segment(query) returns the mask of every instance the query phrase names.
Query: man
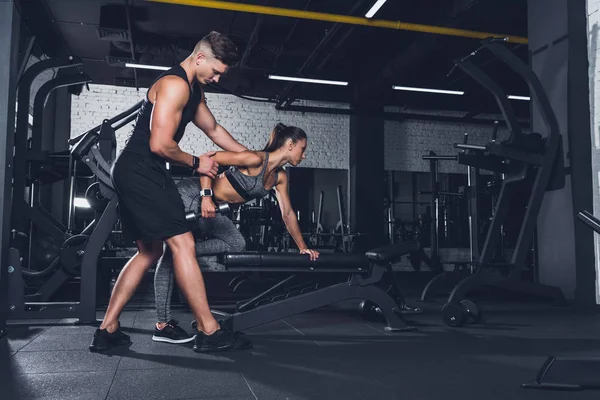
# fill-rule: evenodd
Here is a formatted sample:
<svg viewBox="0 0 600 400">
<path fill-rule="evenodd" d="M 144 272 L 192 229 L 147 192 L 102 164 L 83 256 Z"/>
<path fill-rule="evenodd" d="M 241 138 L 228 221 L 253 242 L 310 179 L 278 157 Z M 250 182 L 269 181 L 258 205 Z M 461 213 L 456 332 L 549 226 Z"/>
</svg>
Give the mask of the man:
<svg viewBox="0 0 600 400">
<path fill-rule="evenodd" d="M 165 163 L 169 162 L 188 166 L 197 172 L 214 178 L 218 167 L 208 153 L 197 157 L 182 151 L 178 145 L 189 122 L 193 122 L 218 146 L 229 151 L 242 151 L 247 149 L 218 124 L 206 104 L 201 85 L 218 81 L 227 70 L 239 60 L 237 48 L 228 37 L 213 31 L 200 41 L 187 59 L 163 74 L 151 85 L 137 118 L 134 130 L 113 166 L 112 180 L 119 197 L 120 213 L 125 237 L 136 242 L 139 251 L 123 268 L 115 284 L 104 320 L 95 332 L 90 351 L 106 351 L 114 346 L 130 343 L 130 338 L 120 330 L 119 316 L 123 308 L 135 291 L 145 273 L 163 255 L 163 241 L 172 253 L 176 280 L 198 322 L 194 351 L 205 352 L 249 348 L 252 344 L 242 335 L 222 329 L 210 311 L 203 279 L 195 254 L 195 245 L 190 225 L 185 218 L 185 207 Z"/>
</svg>

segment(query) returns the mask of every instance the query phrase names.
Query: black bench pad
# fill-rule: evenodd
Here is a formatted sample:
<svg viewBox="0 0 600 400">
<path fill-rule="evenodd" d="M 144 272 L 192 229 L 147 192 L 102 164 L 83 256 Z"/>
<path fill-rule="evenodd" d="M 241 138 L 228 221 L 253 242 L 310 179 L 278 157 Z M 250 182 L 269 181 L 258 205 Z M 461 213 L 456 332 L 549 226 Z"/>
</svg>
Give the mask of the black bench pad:
<svg viewBox="0 0 600 400">
<path fill-rule="evenodd" d="M 373 262 L 384 263 L 396 261 L 398 259 L 403 256 L 420 250 L 420 246 L 418 242 L 410 241 L 407 241 L 396 244 L 370 250 L 366 253 L 366 257 Z"/>
<path fill-rule="evenodd" d="M 335 253 L 321 253 L 317 260 L 311 261 L 309 255 L 296 253 L 253 252 L 242 252 L 238 253 L 227 253 L 219 256 L 219 262 L 225 266 L 228 270 L 239 269 L 273 271 L 285 271 L 289 270 L 312 271 L 352 271 L 367 271 L 369 266 L 369 261 L 366 256 L 359 254 Z"/>
</svg>

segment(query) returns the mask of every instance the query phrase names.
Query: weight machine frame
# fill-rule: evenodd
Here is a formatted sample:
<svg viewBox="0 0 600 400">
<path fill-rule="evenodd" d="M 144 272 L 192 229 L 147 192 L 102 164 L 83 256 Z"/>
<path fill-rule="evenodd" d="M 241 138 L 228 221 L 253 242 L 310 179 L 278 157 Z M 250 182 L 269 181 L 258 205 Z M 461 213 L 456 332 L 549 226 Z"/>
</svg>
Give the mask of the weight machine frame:
<svg viewBox="0 0 600 400">
<path fill-rule="evenodd" d="M 511 132 L 509 143 L 524 135 L 518 122 L 514 110 L 509 103 L 506 93 L 480 68 L 468 59 L 479 50 L 486 48 L 506 64 L 527 82 L 533 99 L 539 106 L 546 128 L 545 146 L 541 154 L 534 153 L 507 147 L 503 144 L 495 143 L 495 140 L 485 146 L 462 144 L 455 144 L 456 148 L 515 162 L 522 167 L 516 171 L 507 171 L 499 195 L 492 220 L 474 273 L 458 282 L 448 297 L 448 303 L 460 303 L 467 293 L 480 286 L 490 286 L 516 292 L 551 298 L 558 304 L 565 304 L 563 293 L 559 288 L 521 280 L 524 265 L 533 237 L 535 226 L 545 192 L 552 186 L 552 174 L 562 163 L 562 138 L 559 132 L 558 123 L 545 92 L 538 78 L 532 70 L 496 39 L 485 39 L 480 49 L 468 56 L 454 62 L 457 66 L 492 93 Z M 517 183 L 524 179 L 527 171 L 531 167 L 537 168 L 533 185 L 524 218 L 510 262 L 506 265 L 494 265 L 492 261 L 493 253 L 498 243 L 500 230 L 508 212 L 509 204 Z M 461 154 L 458 161 L 469 165 L 469 154 Z M 509 267 L 509 273 L 504 275 L 499 271 L 500 267 Z M 431 298 L 435 293 L 424 293 L 422 297 Z M 443 281 L 445 277 L 440 275 L 439 280 Z"/>
<path fill-rule="evenodd" d="M 49 302 L 49 297 L 66 282 L 74 277 L 61 268 L 57 268 L 36 294 L 25 295 L 22 259 L 19 249 L 11 244 L 9 251 L 8 281 L 9 285 L 9 306 L 8 319 L 65 318 L 77 318 L 80 324 L 96 324 L 96 301 L 98 261 L 101 252 L 118 218 L 118 199 L 110 177 L 111 160 L 107 161 L 106 157 L 114 158 L 115 131 L 134 120 L 141 105 L 142 100 L 129 109 L 69 141 L 69 145 L 73 146 L 70 152 L 70 173 L 74 175 L 76 162 L 84 162 L 97 179 L 102 196 L 108 200 L 108 204 L 81 233 L 90 235 L 81 253 L 80 302 Z M 74 188 L 74 176 L 71 177 L 69 220 L 69 231 L 62 231 L 63 239 L 70 236 L 71 223 L 73 218 L 72 208 Z M 26 211 L 27 203 L 16 204 L 17 210 Z M 17 238 L 19 231 L 13 228 L 13 240 Z M 24 118 L 27 122 L 28 113 L 20 113 Z M 36 102 L 37 107 L 43 107 L 43 102 Z M 24 191 L 25 183 L 24 177 L 21 186 Z M 20 218 L 15 218 L 15 210 L 13 216 L 18 223 Z M 27 161 L 22 157 L 22 163 Z M 22 223 L 16 226 L 23 227 Z"/>
</svg>

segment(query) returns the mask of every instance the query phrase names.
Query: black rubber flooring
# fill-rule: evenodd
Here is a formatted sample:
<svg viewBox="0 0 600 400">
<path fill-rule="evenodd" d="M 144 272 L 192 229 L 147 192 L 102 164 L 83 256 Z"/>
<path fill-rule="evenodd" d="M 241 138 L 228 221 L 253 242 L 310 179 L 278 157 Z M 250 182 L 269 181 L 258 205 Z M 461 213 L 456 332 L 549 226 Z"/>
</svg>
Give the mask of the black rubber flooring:
<svg viewBox="0 0 600 400">
<path fill-rule="evenodd" d="M 95 328 L 90 326 L 74 326 L 65 321 L 37 321 L 35 326 L 21 322 L 10 325 L 8 338 L 0 339 L 0 399 L 12 399 L 264 399 L 487 399 L 599 399 L 600 391 L 564 392 L 546 392 L 522 389 L 519 385 L 533 380 L 547 356 L 600 356 L 600 314 L 593 312 L 586 312 L 540 306 L 504 305 L 483 307 L 486 317 L 484 323 L 463 328 L 451 328 L 443 325 L 436 305 L 428 305 L 425 314 L 410 318 L 420 330 L 407 333 L 387 333 L 382 324 L 363 320 L 353 308 L 327 308 L 295 316 L 247 331 L 254 343 L 254 349 L 244 352 L 209 355 L 196 354 L 191 349 L 191 344 L 179 345 L 156 343 L 151 340 L 155 312 L 148 309 L 124 312 L 121 321 L 126 331 L 132 335 L 133 345 L 107 354 L 94 354 L 87 350 Z M 176 316 L 187 329 L 192 315 L 179 310 Z"/>
</svg>

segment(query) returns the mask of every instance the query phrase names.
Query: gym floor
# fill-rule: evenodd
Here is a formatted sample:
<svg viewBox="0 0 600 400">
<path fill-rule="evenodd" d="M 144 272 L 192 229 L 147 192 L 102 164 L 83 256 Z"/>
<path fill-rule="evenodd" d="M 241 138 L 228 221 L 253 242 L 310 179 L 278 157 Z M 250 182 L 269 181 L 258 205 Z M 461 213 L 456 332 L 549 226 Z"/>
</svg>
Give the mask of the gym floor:
<svg viewBox="0 0 600 400">
<path fill-rule="evenodd" d="M 533 380 L 547 356 L 600 356 L 600 314 L 536 304 L 484 304 L 485 319 L 482 324 L 453 329 L 444 325 L 438 312 L 439 304 L 427 303 L 424 314 L 409 318 L 420 330 L 407 333 L 386 333 L 381 323 L 366 321 L 359 316 L 354 305 L 346 304 L 298 315 L 247 331 L 255 343 L 251 351 L 207 355 L 193 353 L 192 344 L 176 345 L 156 343 L 151 340 L 154 317 L 152 309 L 128 310 L 122 316 L 121 323 L 132 337 L 133 345 L 105 354 L 94 354 L 87 350 L 95 328 L 90 326 L 75 326 L 65 321 L 44 321 L 42 325 L 10 325 L 8 339 L 1 340 L 1 371 L 12 375 L 17 399 L 361 399 L 548 399 L 598 399 L 597 391 L 553 392 L 521 389 L 519 385 Z M 179 309 L 175 317 L 188 329 L 191 314 Z"/>
</svg>

